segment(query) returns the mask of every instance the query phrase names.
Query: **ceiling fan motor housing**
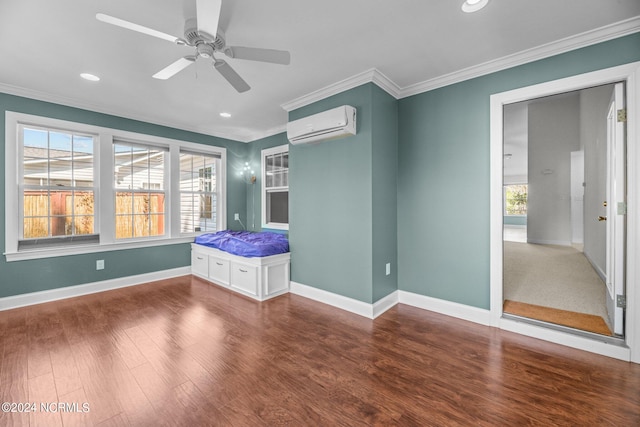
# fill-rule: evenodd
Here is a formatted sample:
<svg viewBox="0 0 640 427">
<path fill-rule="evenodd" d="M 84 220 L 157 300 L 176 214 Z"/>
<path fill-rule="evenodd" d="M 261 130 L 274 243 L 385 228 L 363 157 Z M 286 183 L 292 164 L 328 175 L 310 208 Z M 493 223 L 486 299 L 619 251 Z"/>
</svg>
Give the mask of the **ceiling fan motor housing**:
<svg viewBox="0 0 640 427">
<path fill-rule="evenodd" d="M 205 32 L 198 30 L 197 21 L 194 17 L 185 21 L 185 27 L 184 36 L 187 44 L 191 46 L 198 46 L 202 44 L 207 44 L 212 46 L 215 51 L 222 51 L 225 46 L 224 34 L 219 30 L 215 37 Z"/>
</svg>

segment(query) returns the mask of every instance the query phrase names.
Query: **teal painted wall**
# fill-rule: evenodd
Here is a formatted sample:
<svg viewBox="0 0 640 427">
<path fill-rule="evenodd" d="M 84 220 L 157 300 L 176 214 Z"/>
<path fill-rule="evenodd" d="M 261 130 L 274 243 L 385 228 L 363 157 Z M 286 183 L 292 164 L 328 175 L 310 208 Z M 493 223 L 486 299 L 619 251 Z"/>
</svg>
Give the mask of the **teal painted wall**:
<svg viewBox="0 0 640 427">
<path fill-rule="evenodd" d="M 372 135 L 372 252 L 373 303 L 397 290 L 398 286 L 397 281 L 397 185 L 398 161 L 398 101 L 378 86 L 372 85 L 372 124 L 373 128 Z M 391 263 L 390 275 L 386 276 L 385 263 Z"/>
<path fill-rule="evenodd" d="M 504 216 L 503 219 L 503 224 L 508 225 L 526 225 L 527 223 L 527 216 Z"/>
<path fill-rule="evenodd" d="M 293 120 L 346 104 L 357 108 L 357 135 L 314 144 L 290 145 L 290 215 L 291 279 L 296 282 L 369 303 L 372 302 L 372 94 L 372 84 L 366 84 L 293 111 L 289 112 L 289 119 Z"/>
<path fill-rule="evenodd" d="M 290 224 L 289 235 L 292 253 L 291 276 L 294 281 L 365 302 L 372 303 L 397 290 L 397 167 L 398 121 L 397 101 L 377 86 L 370 83 L 355 88 L 291 112 L 289 119 L 293 120 L 343 105 L 351 105 L 357 109 L 357 135 L 316 144 L 290 146 Z M 391 274 L 386 276 L 385 263 L 391 263 Z"/>
<path fill-rule="evenodd" d="M 399 100 L 398 203 L 398 233 L 399 289 L 485 309 L 489 309 L 489 179 L 490 165 L 489 154 L 490 96 L 493 94 L 640 60 L 640 33 L 573 51 Z"/>
<path fill-rule="evenodd" d="M 0 257 L 0 297 L 15 295 L 117 278 L 186 266 L 190 264 L 190 244 L 176 244 L 166 246 L 58 257 L 7 263 L 4 257 Z M 4 253 L 5 245 L 5 110 L 106 127 L 227 148 L 228 171 L 227 176 L 227 221 L 229 226 L 233 226 L 233 212 L 246 212 L 246 186 L 233 172 L 241 168 L 247 153 L 247 144 L 118 117 L 0 93 L 0 164 L 3 171 L 0 175 L 0 246 Z M 100 271 L 95 270 L 96 259 L 104 259 L 106 268 Z"/>
</svg>

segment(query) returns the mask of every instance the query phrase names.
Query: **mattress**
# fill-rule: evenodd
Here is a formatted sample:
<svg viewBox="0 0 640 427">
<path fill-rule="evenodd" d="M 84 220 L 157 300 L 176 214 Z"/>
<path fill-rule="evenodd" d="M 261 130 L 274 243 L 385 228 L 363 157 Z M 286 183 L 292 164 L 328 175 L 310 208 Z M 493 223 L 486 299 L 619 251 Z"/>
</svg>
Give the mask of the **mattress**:
<svg viewBox="0 0 640 427">
<path fill-rule="evenodd" d="M 225 230 L 214 233 L 207 233 L 196 237 L 195 242 L 197 244 L 218 249 L 232 254 L 244 257 L 262 257 L 289 252 L 289 244 L 286 235 L 269 232 L 260 232 L 238 231 Z"/>
</svg>

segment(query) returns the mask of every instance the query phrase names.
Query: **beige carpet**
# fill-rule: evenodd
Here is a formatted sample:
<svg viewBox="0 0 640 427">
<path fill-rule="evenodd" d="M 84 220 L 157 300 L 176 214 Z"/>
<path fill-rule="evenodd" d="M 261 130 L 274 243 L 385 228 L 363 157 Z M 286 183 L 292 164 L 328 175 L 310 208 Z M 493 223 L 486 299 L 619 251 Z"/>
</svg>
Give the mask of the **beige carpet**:
<svg viewBox="0 0 640 427">
<path fill-rule="evenodd" d="M 519 302 L 602 317 L 607 323 L 606 300 L 606 287 L 583 253 L 572 247 L 511 242 L 504 241 L 504 299 Z"/>
<path fill-rule="evenodd" d="M 513 301 L 505 300 L 503 310 L 504 312 L 524 317 L 543 321 L 586 331 L 603 335 L 612 336 L 611 331 L 602 317 L 593 315 L 540 306 Z"/>
</svg>

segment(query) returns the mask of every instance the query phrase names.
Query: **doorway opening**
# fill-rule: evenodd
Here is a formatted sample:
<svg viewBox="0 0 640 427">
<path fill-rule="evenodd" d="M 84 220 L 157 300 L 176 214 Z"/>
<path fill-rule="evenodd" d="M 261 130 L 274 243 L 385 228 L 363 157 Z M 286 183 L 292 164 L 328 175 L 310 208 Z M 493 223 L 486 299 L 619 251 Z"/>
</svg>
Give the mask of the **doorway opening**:
<svg viewBox="0 0 640 427">
<path fill-rule="evenodd" d="M 609 264 L 616 263 L 609 258 L 615 255 L 624 257 L 624 232 L 617 237 L 622 239 L 618 250 L 608 249 L 617 242 L 606 221 L 607 217 L 614 221 L 616 214 L 608 214 L 607 199 L 613 204 L 627 202 L 623 190 L 614 201 L 606 185 L 624 186 L 625 170 L 616 175 L 616 167 L 624 168 L 625 162 L 615 162 L 615 156 L 609 156 L 608 147 L 615 143 L 615 128 L 611 130 L 611 112 L 625 107 L 612 105 L 615 101 L 616 84 L 607 84 L 508 104 L 503 107 L 504 186 L 503 275 L 504 313 L 579 331 L 620 338 L 624 335 L 623 316 L 616 320 L 613 304 L 607 304 L 618 295 L 624 295 L 624 277 L 615 277 Z M 620 152 L 624 156 L 624 126 L 621 127 Z M 622 94 L 624 83 L 618 83 Z M 620 290 L 615 294 L 613 286 Z"/>
<path fill-rule="evenodd" d="M 628 113 L 627 128 L 627 150 L 607 149 L 616 145 L 606 143 L 613 123 L 618 123 L 617 112 L 611 117 L 611 94 L 618 93 L 629 101 L 628 110 L 631 114 L 638 108 L 640 63 L 635 63 L 491 95 L 491 321 L 494 326 L 542 339 L 625 360 L 637 360 L 640 350 L 639 329 L 636 325 L 637 272 L 632 261 L 638 255 L 638 240 L 632 237 L 640 222 L 635 200 L 640 189 L 635 179 L 640 158 L 637 142 L 638 123 Z M 511 301 L 558 311 L 564 311 L 598 317 L 605 326 L 604 330 L 594 330 L 531 312 L 517 312 L 521 307 L 508 306 Z M 526 150 L 525 159 L 520 158 L 509 144 L 511 130 L 507 125 L 510 114 L 525 116 L 525 135 L 538 150 Z M 519 285 L 528 283 L 533 296 L 523 294 L 522 288 L 510 289 L 512 278 Z M 557 279 L 570 282 L 573 278 L 581 288 L 572 288 L 570 283 L 560 286 Z M 588 309 L 587 296 L 592 294 L 596 302 Z M 510 170 L 510 163 L 514 166 L 520 162 L 525 168 Z M 598 107 L 590 106 L 589 99 L 599 99 Z M 586 283 L 592 283 L 593 293 L 584 290 Z M 548 290 L 535 295 L 546 281 Z M 587 112 L 567 107 L 571 105 L 586 108 Z M 559 117 L 555 124 L 548 124 L 548 118 Z M 625 308 L 625 299 L 634 302 Z M 624 194 L 629 194 L 630 206 Z"/>
</svg>

